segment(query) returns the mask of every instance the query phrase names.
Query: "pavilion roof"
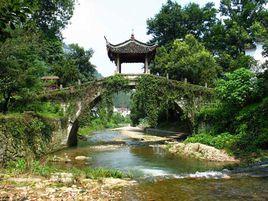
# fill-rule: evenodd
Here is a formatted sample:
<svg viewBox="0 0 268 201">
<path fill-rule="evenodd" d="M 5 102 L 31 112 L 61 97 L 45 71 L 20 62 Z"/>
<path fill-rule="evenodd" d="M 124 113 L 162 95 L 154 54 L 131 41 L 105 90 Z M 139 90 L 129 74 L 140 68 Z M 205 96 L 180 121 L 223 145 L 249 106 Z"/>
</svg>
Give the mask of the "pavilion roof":
<svg viewBox="0 0 268 201">
<path fill-rule="evenodd" d="M 137 56 L 142 54 L 143 55 L 148 54 L 146 55 L 150 55 L 153 57 L 155 54 L 156 48 L 159 46 L 156 44 L 147 44 L 140 41 L 136 40 L 133 34 L 132 35 L 130 39 L 123 42 L 115 45 L 108 42 L 108 41 L 105 37 L 106 41 L 106 44 L 109 58 L 112 60 L 116 59 L 115 58 L 115 55 L 120 54 L 125 56 L 123 57 L 129 57 L 126 55 L 135 55 Z"/>
</svg>

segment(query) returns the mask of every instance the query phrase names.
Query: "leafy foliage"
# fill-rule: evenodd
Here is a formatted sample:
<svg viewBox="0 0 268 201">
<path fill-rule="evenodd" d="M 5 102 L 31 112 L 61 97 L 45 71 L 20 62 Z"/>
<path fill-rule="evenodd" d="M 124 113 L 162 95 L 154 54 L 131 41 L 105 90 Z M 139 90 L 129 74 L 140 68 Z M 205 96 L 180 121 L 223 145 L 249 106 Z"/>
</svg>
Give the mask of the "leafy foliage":
<svg viewBox="0 0 268 201">
<path fill-rule="evenodd" d="M 42 61 L 36 50 L 39 50 L 38 45 L 38 35 L 25 35 L 24 36 L 25 32 L 18 31 L 15 38 L 11 38 L 6 40 L 0 47 L 0 84 L 1 86 L 0 91 L 3 95 L 4 99 L 4 102 L 2 110 L 6 113 L 11 96 L 15 94 L 20 95 L 28 95 L 29 93 L 33 93 L 41 87 L 39 78 L 46 72 L 46 70 Z"/>
<path fill-rule="evenodd" d="M 210 52 L 206 50 L 204 46 L 195 39 L 193 35 L 187 35 L 184 41 L 175 40 L 172 46 L 170 52 L 164 47 L 159 48 L 155 60 L 155 64 L 151 70 L 154 74 L 158 74 L 164 76 L 168 74 L 171 79 L 182 80 L 186 78 L 192 83 L 199 84 L 204 86 L 206 82 L 211 86 L 219 73 L 220 69 L 217 65 L 215 60 Z"/>
<path fill-rule="evenodd" d="M 267 2 L 266 0 L 256 1 L 251 1 L 247 0 L 243 1 L 231 0 L 222 0 L 221 2 L 219 12 L 215 9 L 214 5 L 210 3 L 201 8 L 197 5 L 192 3 L 184 7 L 180 6 L 177 2 L 169 0 L 166 4 L 163 5 L 159 13 L 147 21 L 148 29 L 148 34 L 153 35 L 153 41 L 157 41 L 168 50 L 172 48 L 173 40 L 182 39 L 188 34 L 194 35 L 198 41 L 203 43 L 206 48 L 213 53 L 217 62 L 223 69 L 225 71 L 231 72 L 239 68 L 250 68 L 256 64 L 253 58 L 245 55 L 245 49 L 252 47 L 254 47 L 256 41 L 262 41 L 267 38 L 268 16 L 268 12 L 265 6 Z"/>
<path fill-rule="evenodd" d="M 215 92 L 217 97 L 217 100 L 211 104 L 203 107 L 197 115 L 198 134 L 191 137 L 186 141 L 193 142 L 199 142 L 227 149 L 240 156 L 246 154 L 259 151 L 257 150 L 267 148 L 268 144 L 268 123 L 267 96 L 263 96 L 265 90 L 261 84 L 264 79 L 257 78 L 255 74 L 246 69 L 239 69 L 231 73 L 227 73 L 225 80 L 220 80 L 217 84 Z M 226 135 L 220 133 L 231 133 L 228 138 L 230 142 L 221 146 L 217 142 L 218 139 L 223 139 L 223 143 Z"/>
<path fill-rule="evenodd" d="M 224 133 L 214 136 L 208 133 L 201 133 L 197 135 L 194 135 L 190 137 L 185 140 L 186 143 L 196 143 L 196 142 L 209 145 L 215 147 L 219 149 L 224 149 L 222 148 L 229 149 L 230 149 L 236 141 L 238 137 L 227 132 L 225 133 Z"/>
<path fill-rule="evenodd" d="M 0 1 L 0 12 L 1 16 L 0 21 L 0 41 L 3 41 L 11 37 L 11 30 L 13 30 L 19 25 L 27 20 L 28 15 L 32 12 L 30 9 L 29 4 L 25 2 L 27 1 L 15 0 L 8 0 L 4 1 Z"/>
<path fill-rule="evenodd" d="M 132 98 L 133 101 L 131 109 L 131 118 L 134 125 L 139 124 L 139 120 L 146 118 L 150 126 L 156 127 L 158 123 L 158 119 L 161 113 L 165 112 L 171 108 L 183 111 L 183 117 L 188 120 L 192 124 L 194 120 L 194 114 L 195 112 L 206 98 L 208 98 L 212 95 L 212 91 L 204 87 L 192 85 L 182 82 L 176 82 L 163 78 L 157 77 L 150 75 L 144 75 L 139 78 L 136 88 L 136 91 Z M 202 94 L 203 98 L 200 98 L 198 102 L 194 97 L 198 97 Z"/>
<path fill-rule="evenodd" d="M 13 0 L 9 0 L 0 3 L 0 10 L 1 14 L 0 23 L 0 111 L 6 113 L 8 112 L 10 105 L 16 99 L 21 99 L 32 96 L 39 91 L 43 90 L 42 82 L 40 78 L 45 75 L 57 75 L 60 79 L 60 84 L 67 86 L 77 84 L 79 79 L 84 82 L 94 79 L 96 72 L 95 67 L 91 64 L 89 60 L 92 56 L 93 50 L 85 50 L 81 47 L 75 44 L 71 44 L 64 49 L 64 45 L 62 41 L 61 30 L 67 25 L 69 20 L 73 13 L 74 5 L 74 0 L 39 0 L 35 1 Z"/>
<path fill-rule="evenodd" d="M 205 34 L 216 21 L 216 15 L 217 11 L 214 7 L 214 4 L 210 3 L 206 4 L 204 7 L 200 7 L 198 4 L 192 3 L 183 8 L 176 2 L 169 0 L 162 6 L 161 11 L 152 18 L 147 21 L 148 29 L 148 34 L 153 34 L 153 41 L 158 41 L 160 45 L 166 45 L 171 43 L 175 39 L 183 39 L 188 34 L 193 34 L 195 37 L 200 38 Z"/>
<path fill-rule="evenodd" d="M 216 91 L 218 95 L 218 97 L 222 102 L 232 106 L 237 106 L 242 107 L 253 101 L 258 97 L 262 95 L 260 90 L 258 81 L 257 77 L 254 73 L 249 70 L 241 68 L 237 70 L 232 73 L 227 73 L 225 74 L 226 78 L 224 79 L 220 79 L 217 84 Z"/>
<path fill-rule="evenodd" d="M 93 79 L 94 79 L 94 75 L 96 71 L 95 66 L 92 64 L 91 64 L 90 60 L 93 54 L 93 50 L 92 49 L 86 50 L 82 47 L 81 47 L 77 44 L 71 44 L 69 45 L 68 45 L 65 51 L 67 60 L 72 60 L 74 63 L 79 73 L 79 78 L 83 84 L 83 82 L 87 82 Z"/>
<path fill-rule="evenodd" d="M 45 37 L 52 39 L 56 39 L 61 37 L 61 35 L 60 31 L 64 28 L 65 28 L 73 14 L 75 0 L 38 0 L 36 1 L 32 1 L 31 5 L 33 8 L 34 12 L 32 16 L 32 19 L 35 23 L 38 28 L 44 33 Z"/>
</svg>

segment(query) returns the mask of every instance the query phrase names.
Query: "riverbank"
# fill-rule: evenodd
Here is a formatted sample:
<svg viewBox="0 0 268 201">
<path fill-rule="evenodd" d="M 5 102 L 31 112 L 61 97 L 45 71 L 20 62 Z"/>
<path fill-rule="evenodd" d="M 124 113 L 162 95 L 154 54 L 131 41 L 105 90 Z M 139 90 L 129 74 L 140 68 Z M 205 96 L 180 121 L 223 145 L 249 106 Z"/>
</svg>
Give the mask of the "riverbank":
<svg viewBox="0 0 268 201">
<path fill-rule="evenodd" d="M 129 138 L 140 141 L 147 142 L 164 142 L 169 140 L 172 138 L 166 137 L 162 137 L 154 135 L 147 134 L 144 134 L 144 129 L 139 127 L 126 126 L 124 127 L 117 128 L 113 129 L 109 129 L 113 131 L 118 131 L 123 135 L 127 136 Z"/>
<path fill-rule="evenodd" d="M 111 130 L 117 131 L 126 136 L 130 138 L 144 142 L 154 143 L 155 142 L 159 143 L 159 145 L 155 145 L 159 148 L 164 149 L 173 154 L 183 157 L 189 157 L 194 158 L 199 160 L 203 160 L 219 162 L 228 162 L 239 163 L 239 160 L 234 158 L 235 157 L 228 155 L 227 151 L 217 149 L 213 147 L 198 143 L 189 143 L 185 144 L 176 141 L 177 138 L 181 137 L 182 134 L 178 134 L 174 132 L 165 131 L 157 130 L 158 129 L 153 130 L 154 134 L 144 134 L 144 129 L 137 127 L 126 126 L 128 127 L 123 127 Z"/>
<path fill-rule="evenodd" d="M 69 173 L 54 173 L 48 178 L 38 176 L 38 177 L 31 175 L 18 175 L 15 177 L 10 176 L 7 174 L 0 174 L 0 200 L 68 200 L 120 200 L 121 196 L 120 188 L 128 186 L 136 185 L 136 182 L 131 180 L 114 178 L 86 179 L 81 178 L 79 179 L 75 178 L 73 174 Z"/>
<path fill-rule="evenodd" d="M 175 142 L 177 143 L 167 143 L 169 144 L 163 146 L 163 148 L 167 149 L 170 153 L 178 155 L 184 157 L 189 157 L 201 160 L 205 160 L 219 162 L 224 162 L 239 163 L 240 161 L 234 157 L 229 155 L 225 150 L 216 149 L 216 148 L 202 144 L 198 143 L 186 143 L 188 144 L 181 143 Z"/>
<path fill-rule="evenodd" d="M 163 147 L 173 143 L 174 145 L 178 143 L 167 137 L 162 137 L 145 134 L 141 128 L 129 127 L 125 127 L 112 130 L 108 130 L 96 132 L 89 136 L 87 140 L 79 143 L 77 147 L 67 148 L 43 159 L 41 163 L 37 161 L 30 166 L 20 161 L 16 163 L 10 168 L 0 172 L 0 200 L 105 200 L 156 200 L 174 200 L 174 196 L 177 197 L 183 195 L 191 200 L 191 189 L 196 187 L 196 192 L 207 190 L 203 188 L 204 184 L 217 182 L 216 186 L 221 186 L 226 183 L 234 185 L 237 190 L 239 195 L 243 195 L 243 191 L 239 185 L 245 184 L 249 181 L 253 181 L 252 177 L 257 177 L 261 179 L 267 177 L 266 172 L 267 166 L 262 164 L 261 168 L 235 171 L 226 169 L 226 162 L 214 162 L 203 160 L 191 159 L 191 157 L 180 157 L 173 155 Z M 210 196 L 214 196 L 215 186 L 211 185 L 207 191 Z M 255 179 L 256 185 L 262 188 L 262 181 Z M 173 185 L 177 185 L 176 187 L 177 191 L 169 192 Z M 114 144 L 114 139 L 125 143 L 119 144 Z M 225 193 L 219 193 L 221 198 L 225 197 Z M 239 179 L 243 179 L 242 183 L 236 184 Z M 199 194 L 195 194 L 196 198 Z"/>
</svg>

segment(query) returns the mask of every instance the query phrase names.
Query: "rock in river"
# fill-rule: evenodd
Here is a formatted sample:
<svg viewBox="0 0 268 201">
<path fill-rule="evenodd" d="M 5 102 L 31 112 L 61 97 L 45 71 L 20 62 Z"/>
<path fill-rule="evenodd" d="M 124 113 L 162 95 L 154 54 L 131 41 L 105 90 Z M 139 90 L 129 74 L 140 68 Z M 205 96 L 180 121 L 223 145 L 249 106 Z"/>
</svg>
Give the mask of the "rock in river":
<svg viewBox="0 0 268 201">
<path fill-rule="evenodd" d="M 169 152 L 174 153 L 188 157 L 191 157 L 204 160 L 222 162 L 239 162 L 233 157 L 228 155 L 225 150 L 220 150 L 210 146 L 199 143 L 186 143 L 188 144 L 180 143 L 170 143 L 167 147 Z"/>
<path fill-rule="evenodd" d="M 91 159 L 91 157 L 81 156 L 77 156 L 76 155 L 75 160 L 86 161 Z"/>
</svg>

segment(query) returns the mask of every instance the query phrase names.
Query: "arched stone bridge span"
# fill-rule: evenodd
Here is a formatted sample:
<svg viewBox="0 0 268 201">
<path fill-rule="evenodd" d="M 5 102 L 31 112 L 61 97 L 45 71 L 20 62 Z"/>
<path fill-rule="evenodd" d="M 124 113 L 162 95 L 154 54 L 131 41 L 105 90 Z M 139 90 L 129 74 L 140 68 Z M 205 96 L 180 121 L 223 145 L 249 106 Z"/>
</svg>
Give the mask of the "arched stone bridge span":
<svg viewBox="0 0 268 201">
<path fill-rule="evenodd" d="M 101 99 L 102 95 L 110 90 L 114 92 L 120 91 L 123 87 L 125 90 L 130 89 L 135 89 L 139 84 L 139 79 L 143 76 L 148 76 L 155 79 L 159 81 L 164 80 L 166 84 L 170 85 L 170 90 L 174 90 L 174 94 L 178 94 L 176 101 L 174 101 L 183 111 L 185 107 L 197 107 L 198 103 L 203 101 L 202 96 L 205 94 L 211 94 L 212 89 L 202 86 L 191 84 L 186 82 L 182 82 L 173 80 L 167 80 L 167 78 L 146 74 L 118 74 L 116 75 L 99 79 L 91 82 L 58 90 L 46 92 L 39 97 L 44 101 L 60 101 L 64 111 L 64 114 L 67 119 L 67 132 L 63 144 L 74 145 L 77 143 L 77 131 L 79 127 L 78 121 L 80 116 L 85 112 L 94 107 Z M 190 91 L 193 95 L 191 98 L 185 99 L 183 95 L 181 96 L 179 95 L 186 91 Z M 188 114 L 190 119 L 192 114 Z"/>
</svg>

